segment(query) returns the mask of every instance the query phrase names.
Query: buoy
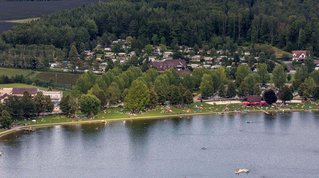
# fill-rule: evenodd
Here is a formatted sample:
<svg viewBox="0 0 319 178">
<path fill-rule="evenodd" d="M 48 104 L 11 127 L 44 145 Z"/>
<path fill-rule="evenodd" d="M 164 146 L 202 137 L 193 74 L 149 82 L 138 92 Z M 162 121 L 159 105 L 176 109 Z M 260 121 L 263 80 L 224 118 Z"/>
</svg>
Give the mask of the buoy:
<svg viewBox="0 0 319 178">
<path fill-rule="evenodd" d="M 251 171 L 249 169 L 245 168 L 239 168 L 235 170 L 235 174 L 240 175 L 238 174 L 245 173 L 247 174 Z"/>
<path fill-rule="evenodd" d="M 2 152 L 0 152 L 0 156 L 2 156 Z"/>
<path fill-rule="evenodd" d="M 124 126 L 126 123 L 125 119 L 123 122 Z"/>
</svg>

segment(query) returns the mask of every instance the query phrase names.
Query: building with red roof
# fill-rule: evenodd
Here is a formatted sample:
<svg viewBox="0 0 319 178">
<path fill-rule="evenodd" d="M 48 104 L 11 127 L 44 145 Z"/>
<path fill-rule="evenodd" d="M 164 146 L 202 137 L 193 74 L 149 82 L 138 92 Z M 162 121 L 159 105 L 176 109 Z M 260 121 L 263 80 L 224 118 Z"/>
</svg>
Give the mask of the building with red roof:
<svg viewBox="0 0 319 178">
<path fill-rule="evenodd" d="M 154 68 L 158 71 L 161 72 L 163 72 L 170 69 L 176 69 L 178 71 L 185 70 L 187 66 L 187 64 L 185 60 L 179 59 L 173 59 L 175 60 L 170 60 L 156 61 L 152 61 L 149 65 L 149 67 Z"/>
<path fill-rule="evenodd" d="M 295 61 L 303 61 L 310 55 L 308 51 L 306 50 L 296 50 L 292 51 L 292 60 Z"/>
</svg>

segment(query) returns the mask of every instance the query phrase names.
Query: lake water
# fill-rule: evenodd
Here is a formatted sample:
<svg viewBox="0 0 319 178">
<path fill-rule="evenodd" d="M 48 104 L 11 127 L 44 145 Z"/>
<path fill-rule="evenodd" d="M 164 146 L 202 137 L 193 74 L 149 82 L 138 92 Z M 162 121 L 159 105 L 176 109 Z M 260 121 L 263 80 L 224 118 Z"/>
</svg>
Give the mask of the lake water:
<svg viewBox="0 0 319 178">
<path fill-rule="evenodd" d="M 0 140 L 0 151 L 4 154 L 0 158 L 0 169 L 1 177 L 80 177 L 157 178 L 223 178 L 240 177 L 263 178 L 319 178 L 319 113 L 289 113 L 272 116 L 256 113 L 254 114 L 232 115 L 219 116 L 215 115 L 207 116 L 197 116 L 181 119 L 175 119 L 144 121 L 127 121 L 125 125 L 121 122 L 113 123 L 107 126 L 102 124 L 67 126 L 57 126 L 50 128 L 43 128 L 31 133 L 19 133 L 10 135 Z M 252 171 L 247 175 L 236 176 L 233 171 L 237 168 L 248 168 Z"/>
</svg>

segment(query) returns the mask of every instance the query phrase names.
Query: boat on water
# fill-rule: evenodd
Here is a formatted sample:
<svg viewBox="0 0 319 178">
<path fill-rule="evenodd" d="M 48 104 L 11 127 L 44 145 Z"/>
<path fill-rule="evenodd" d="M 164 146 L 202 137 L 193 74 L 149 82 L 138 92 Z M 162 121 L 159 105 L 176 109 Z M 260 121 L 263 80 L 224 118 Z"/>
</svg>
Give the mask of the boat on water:
<svg viewBox="0 0 319 178">
<path fill-rule="evenodd" d="M 247 174 L 251 171 L 249 169 L 245 168 L 239 168 L 235 170 L 235 174 L 240 175 L 238 174 L 245 173 Z"/>
</svg>

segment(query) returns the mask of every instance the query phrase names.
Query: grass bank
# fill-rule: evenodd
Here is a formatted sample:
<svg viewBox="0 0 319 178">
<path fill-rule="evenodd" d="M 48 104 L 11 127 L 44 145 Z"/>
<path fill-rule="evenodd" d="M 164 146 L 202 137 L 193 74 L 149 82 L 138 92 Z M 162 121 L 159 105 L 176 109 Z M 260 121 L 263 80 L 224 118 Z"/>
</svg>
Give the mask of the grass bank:
<svg viewBox="0 0 319 178">
<path fill-rule="evenodd" d="M 240 104 L 220 105 L 211 105 L 204 103 L 196 103 L 186 107 L 158 107 L 152 110 L 146 111 L 146 112 L 134 115 L 128 113 L 125 109 L 121 108 L 115 108 L 107 109 L 99 114 L 93 118 L 88 119 L 86 118 L 68 118 L 64 116 L 55 115 L 38 118 L 36 122 L 28 121 L 19 121 L 18 124 L 24 126 L 14 128 L 10 130 L 0 130 L 0 137 L 20 130 L 26 128 L 31 128 L 48 127 L 56 125 L 61 125 L 84 124 L 89 123 L 110 122 L 126 120 L 137 120 L 156 119 L 178 117 L 182 117 L 198 115 L 222 114 L 231 113 L 240 113 L 263 112 L 269 113 L 282 112 L 296 112 L 315 111 L 319 111 L 319 103 L 307 102 L 300 104 L 291 104 L 278 107 L 247 107 Z"/>
</svg>

